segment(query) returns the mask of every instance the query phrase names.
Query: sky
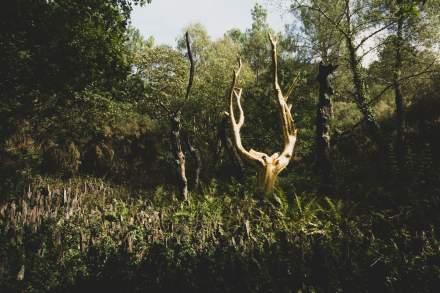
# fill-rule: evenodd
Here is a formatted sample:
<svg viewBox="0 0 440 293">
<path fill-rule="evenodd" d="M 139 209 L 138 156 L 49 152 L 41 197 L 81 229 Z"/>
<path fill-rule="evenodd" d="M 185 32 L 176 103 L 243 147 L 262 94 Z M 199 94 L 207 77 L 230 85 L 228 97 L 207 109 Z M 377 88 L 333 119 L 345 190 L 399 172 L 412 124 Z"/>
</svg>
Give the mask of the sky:
<svg viewBox="0 0 440 293">
<path fill-rule="evenodd" d="M 153 0 L 151 4 L 135 8 L 132 14 L 132 25 L 140 30 L 144 37 L 148 37 L 153 36 L 156 44 L 166 44 L 175 46 L 177 37 L 182 34 L 183 29 L 190 24 L 200 23 L 206 28 L 209 35 L 214 38 L 222 37 L 225 32 L 232 28 L 238 28 L 243 31 L 251 26 L 252 21 L 251 10 L 257 2 L 264 6 L 268 11 L 268 22 L 272 28 L 278 31 L 284 31 L 284 25 L 288 23 L 291 19 L 285 10 L 272 4 L 267 0 L 163 0 Z"/>
<path fill-rule="evenodd" d="M 289 1 L 265 0 L 151 0 L 153 2 L 142 7 L 136 6 L 132 14 L 132 25 L 140 30 L 145 39 L 153 35 L 156 44 L 166 44 L 175 47 L 177 38 L 183 34 L 183 29 L 189 25 L 196 23 L 200 23 L 206 28 L 209 35 L 214 39 L 222 37 L 225 32 L 233 28 L 238 28 L 244 31 L 251 26 L 252 21 L 251 10 L 257 2 L 267 9 L 268 13 L 268 23 L 275 31 L 284 31 L 285 25 L 291 23 L 294 19 L 288 12 L 288 6 L 281 7 L 279 3 Z M 368 66 L 371 62 L 377 59 L 375 52 L 371 52 L 364 58 L 362 62 L 364 66 Z M 361 53 L 365 50 L 375 46 L 376 41 L 372 39 L 365 43 L 361 49 Z"/>
</svg>

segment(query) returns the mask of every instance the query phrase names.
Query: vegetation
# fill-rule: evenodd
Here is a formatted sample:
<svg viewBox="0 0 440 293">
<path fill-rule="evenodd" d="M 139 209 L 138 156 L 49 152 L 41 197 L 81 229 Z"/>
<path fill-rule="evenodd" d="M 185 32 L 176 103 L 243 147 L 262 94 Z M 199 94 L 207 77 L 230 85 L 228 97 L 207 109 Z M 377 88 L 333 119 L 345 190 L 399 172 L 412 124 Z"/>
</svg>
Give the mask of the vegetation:
<svg viewBox="0 0 440 293">
<path fill-rule="evenodd" d="M 149 1 L 93 0 L 12 1 L 1 11 L 0 24 L 6 28 L 0 35 L 0 292 L 135 292 L 140 291 L 245 292 L 434 292 L 440 285 L 440 124 L 439 1 L 374 0 L 288 1 L 291 24 L 285 32 L 276 32 L 268 26 L 266 9 L 257 4 L 251 12 L 253 23 L 248 30 L 233 29 L 213 41 L 200 23 L 185 28 L 174 49 L 145 38 L 129 24 L 133 5 L 148 5 Z"/>
<path fill-rule="evenodd" d="M 326 291 L 369 292 L 432 292 L 439 282 L 438 200 L 436 206 L 420 201 L 392 210 L 376 210 L 363 211 L 356 203 L 328 198 L 319 199 L 310 195 L 292 196 L 278 192 L 272 201 L 261 202 L 248 193 L 230 190 L 224 195 L 213 185 L 206 189 L 203 196 L 193 196 L 190 200 L 182 202 L 159 188 L 150 196 L 129 197 L 125 188 L 110 187 L 99 179 L 64 182 L 35 182 L 41 188 L 29 191 L 18 200 L 2 206 L 0 211 L 2 291 L 90 291 L 101 290 L 113 292 L 150 290 L 154 291 L 225 292 L 247 291 L 306 292 Z"/>
</svg>

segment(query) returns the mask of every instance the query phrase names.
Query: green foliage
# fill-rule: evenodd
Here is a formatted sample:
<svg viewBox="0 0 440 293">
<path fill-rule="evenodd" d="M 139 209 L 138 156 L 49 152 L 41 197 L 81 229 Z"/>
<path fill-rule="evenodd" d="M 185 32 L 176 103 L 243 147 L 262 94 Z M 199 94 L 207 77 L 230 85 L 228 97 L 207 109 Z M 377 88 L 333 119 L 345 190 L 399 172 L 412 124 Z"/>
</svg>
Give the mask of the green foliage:
<svg viewBox="0 0 440 293">
<path fill-rule="evenodd" d="M 19 93 L 20 103 L 31 101 L 25 101 L 27 93 L 38 91 L 42 94 L 58 93 L 62 91 L 82 90 L 91 84 L 111 88 L 125 76 L 129 65 L 125 60 L 124 47 L 126 26 L 132 6 L 132 1 L 120 0 L 98 1 L 92 0 L 85 3 L 81 1 L 34 1 L 30 2 L 14 0 L 2 10 L 2 26 L 9 29 L 2 32 L 2 55 L 0 61 L 2 65 L 2 79 L 8 82 L 2 86 L 2 94 L 6 97 Z M 145 1 L 134 1 L 140 3 Z"/>
<path fill-rule="evenodd" d="M 415 205 L 402 207 L 395 210 L 376 210 L 354 213 L 354 206 L 350 207 L 340 201 L 327 198 L 320 200 L 310 195 L 289 195 L 279 191 L 274 201 L 258 202 L 248 194 L 236 198 L 223 194 L 193 195 L 188 202 L 178 202 L 173 195 L 158 189 L 153 197 L 137 198 L 129 195 L 123 188 L 113 187 L 100 180 L 74 180 L 69 183 L 41 180 L 34 182 L 26 194 L 0 206 L 0 281 L 2 291 L 24 290 L 29 291 L 91 290 L 96 287 L 114 292 L 124 289 L 127 293 L 147 289 L 155 291 L 183 290 L 196 291 L 260 291 L 275 290 L 281 292 L 296 290 L 318 291 L 322 290 L 368 292 L 375 290 L 383 292 L 398 292 L 404 290 L 414 290 L 418 292 L 431 292 L 437 283 L 440 267 L 434 262 L 438 256 L 437 225 L 427 224 L 422 226 L 417 211 L 423 207 L 434 223 L 439 221 L 437 213 L 431 214 L 434 209 Z"/>
<path fill-rule="evenodd" d="M 112 0 L 108 1 L 58 1 L 11 1 L 1 12 L 1 25 L 8 28 L 1 33 L 0 77 L 3 81 L 0 86 L 0 150 L 2 189 L 13 189 L 8 182 L 18 183 L 36 173 L 46 173 L 70 176 L 94 167 L 93 173 L 101 175 L 109 173 L 122 148 L 138 148 L 132 143 L 141 140 L 145 143 L 146 134 L 154 127 L 148 117 L 141 117 L 135 105 L 122 102 L 122 95 L 131 96 L 123 91 L 130 69 L 135 47 L 126 45 L 131 32 L 131 43 L 140 42 L 138 35 L 126 29 L 133 5 L 143 5 L 145 1 Z M 8 168 L 17 170 L 16 174 L 5 172 Z M 127 153 L 118 158 L 126 160 Z M 105 166 L 96 166 L 105 161 Z M 133 159 L 137 156 L 134 150 Z"/>
</svg>

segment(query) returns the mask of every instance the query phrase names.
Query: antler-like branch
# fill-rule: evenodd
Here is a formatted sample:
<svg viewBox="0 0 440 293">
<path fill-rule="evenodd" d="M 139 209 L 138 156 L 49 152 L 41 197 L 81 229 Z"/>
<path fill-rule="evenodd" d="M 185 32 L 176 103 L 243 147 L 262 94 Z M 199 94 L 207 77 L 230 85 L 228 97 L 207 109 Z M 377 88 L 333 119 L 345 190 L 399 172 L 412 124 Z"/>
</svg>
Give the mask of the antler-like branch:
<svg viewBox="0 0 440 293">
<path fill-rule="evenodd" d="M 242 88 L 237 88 L 237 83 L 240 72 L 242 68 L 242 62 L 240 57 L 238 60 L 239 65 L 238 69 L 234 70 L 233 78 L 231 87 L 230 92 L 230 115 L 229 115 L 234 136 L 234 141 L 237 149 L 241 156 L 245 159 L 250 163 L 254 165 L 259 163 L 264 164 L 261 158 L 251 151 L 248 151 L 243 147 L 241 137 L 240 131 L 244 123 L 244 112 L 242 108 L 241 102 Z M 239 119 L 237 123 L 234 111 L 234 99 L 239 111 Z"/>
<path fill-rule="evenodd" d="M 292 138 L 294 137 L 296 138 L 297 131 L 294 126 L 294 121 L 291 113 L 291 109 L 292 105 L 287 103 L 289 95 L 291 95 L 296 82 L 291 85 L 288 90 L 288 95 L 284 96 L 278 81 L 278 75 L 277 52 L 277 43 L 270 33 L 269 38 L 271 44 L 272 54 L 273 78 L 273 87 L 277 95 L 280 108 L 281 120 L 282 125 L 283 129 L 283 136 L 285 145 L 285 149 L 283 153 L 285 152 L 287 147 L 291 142 Z"/>
<path fill-rule="evenodd" d="M 278 82 L 277 65 L 277 51 L 275 39 L 269 34 L 272 51 L 273 79 L 273 87 L 278 97 L 284 142 L 284 148 L 281 154 L 275 153 L 270 156 L 264 153 L 256 151 L 251 149 L 248 151 L 243 147 L 241 139 L 240 131 L 244 123 L 244 114 L 241 103 L 242 88 L 237 87 L 237 83 L 242 64 L 241 59 L 239 59 L 239 67 L 234 72 L 232 83 L 230 90 L 230 111 L 229 115 L 236 148 L 241 157 L 257 169 L 257 189 L 258 193 L 267 194 L 271 192 L 278 174 L 287 167 L 293 155 L 294 147 L 296 142 L 297 134 L 291 112 L 291 105 L 287 104 L 288 97 L 293 91 L 296 81 L 290 86 L 285 97 Z M 237 123 L 234 110 L 234 100 L 237 105 L 240 116 Z"/>
</svg>

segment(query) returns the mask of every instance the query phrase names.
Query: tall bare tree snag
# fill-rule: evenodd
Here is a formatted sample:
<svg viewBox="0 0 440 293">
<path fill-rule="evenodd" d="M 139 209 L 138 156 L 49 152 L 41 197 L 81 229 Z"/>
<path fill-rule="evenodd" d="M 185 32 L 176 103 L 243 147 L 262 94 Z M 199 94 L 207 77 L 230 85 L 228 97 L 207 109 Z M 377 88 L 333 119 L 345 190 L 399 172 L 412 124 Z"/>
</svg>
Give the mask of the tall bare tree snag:
<svg viewBox="0 0 440 293">
<path fill-rule="evenodd" d="M 189 78 L 186 93 L 186 99 L 188 99 L 189 98 L 193 82 L 194 76 L 195 67 L 194 62 L 193 56 L 191 48 L 189 32 L 188 31 L 185 33 L 185 37 L 187 49 L 188 58 L 190 62 L 190 67 Z"/>
<path fill-rule="evenodd" d="M 198 190 L 200 186 L 200 175 L 202 167 L 202 160 L 200 151 L 195 144 L 191 139 L 189 135 L 186 135 L 186 142 L 191 155 L 195 161 L 195 170 L 193 186 L 194 190 Z M 193 83 L 195 67 L 194 60 L 191 48 L 189 31 L 187 31 L 185 35 L 187 50 L 188 58 L 190 62 L 190 70 L 188 83 L 186 93 L 186 101 L 190 96 Z M 195 119 L 194 122 L 195 125 Z"/>
<path fill-rule="evenodd" d="M 181 129 L 181 111 L 179 110 L 172 114 L 171 118 L 172 132 L 171 143 L 172 141 L 172 151 L 174 155 L 175 161 L 177 168 L 177 172 L 178 188 L 180 197 L 185 201 L 188 197 L 188 181 L 186 175 L 186 170 L 185 165 L 186 167 L 185 155 L 183 151 L 180 137 Z"/>
<path fill-rule="evenodd" d="M 182 118 L 181 106 L 179 106 L 177 110 L 173 112 L 165 106 L 161 104 L 170 115 L 171 119 L 171 131 L 172 133 L 171 137 L 172 151 L 174 156 L 177 169 L 177 177 L 179 194 L 182 200 L 186 200 L 188 197 L 188 181 L 186 175 L 186 162 L 181 140 Z M 189 62 L 190 60 L 190 70 L 188 83 L 185 96 L 186 100 L 189 98 L 194 76 L 194 62 L 190 44 L 190 37 L 188 31 L 185 35 Z M 195 185 L 197 189 L 199 183 L 200 165 L 201 160 L 199 156 L 196 160 L 196 181 Z M 190 144 L 188 137 L 187 142 L 191 152 L 197 152 L 197 149 Z"/>
<path fill-rule="evenodd" d="M 288 98 L 292 91 L 293 85 L 289 89 L 287 95 L 284 95 L 278 82 L 277 63 L 277 43 L 273 37 L 269 34 L 269 39 L 271 44 L 273 75 L 273 88 L 277 96 L 280 112 L 284 144 L 284 148 L 281 154 L 275 153 L 270 156 L 264 153 L 256 151 L 252 149 L 246 150 L 242 144 L 240 131 L 244 123 L 244 112 L 241 104 L 242 88 L 237 87 L 238 78 L 242 67 L 242 62 L 240 58 L 238 62 L 239 67 L 234 71 L 232 83 L 230 91 L 230 110 L 229 114 L 235 145 L 242 159 L 257 170 L 257 182 L 256 191 L 261 195 L 270 194 L 273 190 L 275 182 L 279 173 L 287 167 L 292 157 L 297 137 L 297 133 L 291 113 L 291 105 L 287 103 Z M 235 116 L 234 109 L 234 104 L 236 104 L 239 111 L 239 117 L 238 122 Z"/>
<path fill-rule="evenodd" d="M 330 121 L 332 117 L 332 110 L 331 95 L 333 95 L 333 90 L 329 81 L 329 76 L 333 73 L 337 66 L 331 65 L 326 65 L 321 62 L 319 65 L 319 72 L 317 78 L 319 85 L 319 98 L 317 107 L 316 128 L 316 166 L 320 180 L 320 191 L 327 194 L 331 193 L 331 161 L 330 157 L 331 137 Z"/>
<path fill-rule="evenodd" d="M 193 184 L 193 190 L 198 190 L 200 186 L 200 177 L 202 165 L 202 159 L 201 154 L 198 148 L 196 148 L 194 142 L 192 142 L 189 136 L 190 135 L 185 135 L 186 141 L 187 146 L 190 153 L 195 162 L 195 166 Z"/>
</svg>

